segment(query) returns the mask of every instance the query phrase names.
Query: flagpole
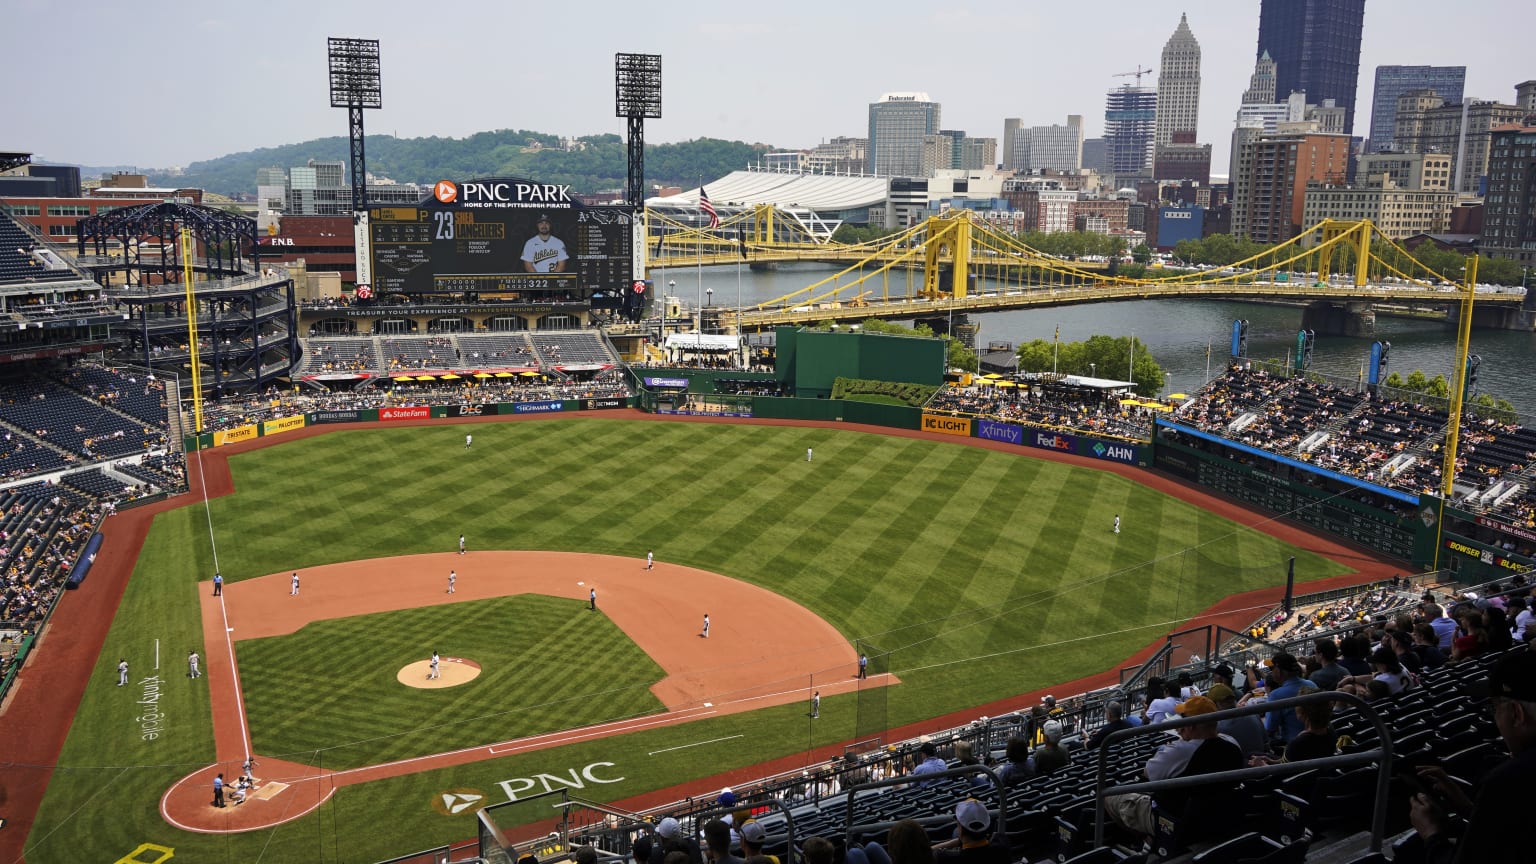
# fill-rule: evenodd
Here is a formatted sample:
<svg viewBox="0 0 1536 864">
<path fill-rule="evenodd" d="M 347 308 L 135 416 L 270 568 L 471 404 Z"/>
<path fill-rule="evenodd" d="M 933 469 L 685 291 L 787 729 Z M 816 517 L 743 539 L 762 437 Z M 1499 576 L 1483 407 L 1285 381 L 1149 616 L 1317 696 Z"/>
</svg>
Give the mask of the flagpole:
<svg viewBox="0 0 1536 864">
<path fill-rule="evenodd" d="M 1133 330 L 1131 334 L 1130 352 L 1128 364 L 1128 380 L 1134 383 L 1134 354 L 1136 339 Z"/>
<path fill-rule="evenodd" d="M 1053 375 L 1058 373 L 1059 355 L 1059 322 L 1055 330 L 1053 356 Z"/>
<path fill-rule="evenodd" d="M 697 306 L 698 314 L 697 333 L 703 334 L 703 297 L 702 274 L 702 238 L 704 229 L 701 227 L 696 238 L 696 258 L 698 289 Z M 705 193 L 702 184 L 702 176 L 699 177 L 701 201 Z"/>
<path fill-rule="evenodd" d="M 744 335 L 742 332 L 742 278 L 741 259 L 739 255 L 737 263 L 738 293 L 737 315 L 738 321 L 737 325 L 738 349 L 738 355 L 740 355 L 740 345 Z M 741 236 L 741 228 L 738 223 L 738 246 L 740 252 Z M 742 367 L 745 368 L 744 362 Z"/>
</svg>

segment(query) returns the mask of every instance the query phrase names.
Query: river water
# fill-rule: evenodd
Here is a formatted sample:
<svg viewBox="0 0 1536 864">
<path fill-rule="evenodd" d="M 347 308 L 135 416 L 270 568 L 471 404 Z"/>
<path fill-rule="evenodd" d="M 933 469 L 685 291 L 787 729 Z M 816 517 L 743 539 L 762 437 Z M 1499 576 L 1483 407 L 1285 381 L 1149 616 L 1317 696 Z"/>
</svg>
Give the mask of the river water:
<svg viewBox="0 0 1536 864">
<path fill-rule="evenodd" d="M 1190 392 L 1206 380 L 1208 344 L 1211 375 L 1219 375 L 1230 352 L 1232 321 L 1241 318 L 1249 320 L 1248 354 L 1251 358 L 1284 360 L 1295 345 L 1302 314 L 1301 308 L 1219 301 L 1181 300 L 1148 300 L 990 313 L 971 316 L 980 327 L 979 348 L 997 340 L 1018 344 L 1037 339 L 1051 340 L 1058 325 L 1062 342 L 1082 341 L 1093 335 L 1131 336 L 1148 347 L 1168 375 L 1164 393 Z M 1311 370 L 1346 380 L 1363 380 L 1373 340 L 1391 342 L 1390 369 L 1406 376 L 1416 369 L 1451 380 L 1455 359 L 1455 332 L 1440 322 L 1378 316 L 1373 338 L 1318 335 Z M 776 299 L 839 272 L 835 268 L 812 264 L 797 264 L 757 273 L 746 267 L 685 268 L 651 272 L 658 284 L 676 283 L 668 291 L 688 306 L 710 304 L 731 307 Z M 1536 332 L 1473 330 L 1471 351 L 1481 357 L 1478 390 L 1510 401 L 1521 414 L 1536 415 Z M 905 294 L 907 275 L 892 275 L 891 293 Z M 1098 369 L 1099 377 L 1122 377 L 1125 371 Z"/>
</svg>

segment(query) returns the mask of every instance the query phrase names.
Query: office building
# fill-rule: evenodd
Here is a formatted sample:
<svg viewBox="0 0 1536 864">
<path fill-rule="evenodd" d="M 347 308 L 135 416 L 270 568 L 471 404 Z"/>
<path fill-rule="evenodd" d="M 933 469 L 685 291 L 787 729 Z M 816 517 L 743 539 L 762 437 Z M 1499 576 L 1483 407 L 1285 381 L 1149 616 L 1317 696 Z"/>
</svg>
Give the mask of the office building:
<svg viewBox="0 0 1536 864">
<path fill-rule="evenodd" d="M 968 171 L 993 170 L 996 166 L 997 138 L 978 138 L 970 137 L 962 130 L 940 130 L 940 135 L 950 138 L 951 142 L 948 164 L 937 167 Z"/>
<path fill-rule="evenodd" d="M 1394 151 L 1406 153 L 1447 153 L 1453 156 L 1452 190 L 1464 194 L 1479 196 L 1485 193 L 1492 130 L 1499 127 L 1524 122 L 1527 112 L 1519 107 L 1485 100 L 1465 99 L 1459 104 L 1449 103 L 1431 91 L 1411 91 L 1399 98 L 1394 139 Z"/>
<path fill-rule="evenodd" d="M 1381 152 L 1391 150 L 1395 132 L 1398 98 L 1411 91 L 1433 90 L 1448 103 L 1463 102 L 1466 66 L 1418 66 L 1384 65 L 1376 67 L 1369 132 L 1370 152 Z"/>
<path fill-rule="evenodd" d="M 1536 125 L 1513 125 L 1495 130 L 1490 136 L 1489 187 L 1485 201 L 1480 248 L 1481 254 L 1512 259 L 1524 267 L 1536 266 Z"/>
<path fill-rule="evenodd" d="M 1449 191 L 1410 190 L 1397 187 L 1389 175 L 1375 174 L 1361 183 L 1346 185 L 1317 181 L 1307 182 L 1301 224 L 1305 229 L 1327 219 L 1346 221 L 1368 220 L 1388 238 L 1400 239 L 1420 234 L 1443 234 L 1449 230 L 1451 214 L 1458 196 Z"/>
<path fill-rule="evenodd" d="M 1378 175 L 1385 175 L 1399 188 L 1408 190 L 1439 191 L 1451 191 L 1452 155 L 1443 153 L 1382 153 L 1362 155 L 1357 159 L 1356 178 L 1368 178 Z"/>
<path fill-rule="evenodd" d="M 1105 137 L 1107 152 L 1108 171 L 1115 175 L 1117 184 L 1124 185 L 1128 181 L 1149 176 L 1153 154 L 1157 97 L 1155 88 L 1124 85 L 1108 92 L 1105 116 Z"/>
<path fill-rule="evenodd" d="M 1351 136 L 1304 132 L 1287 134 L 1262 135 L 1244 144 L 1234 163 L 1232 202 L 1232 233 L 1263 243 L 1281 243 L 1295 237 L 1302 229 L 1307 183 L 1314 181 L 1343 184 L 1348 176 Z"/>
<path fill-rule="evenodd" d="M 1261 0 L 1260 18 L 1256 58 L 1268 51 L 1275 64 L 1276 93 L 1305 92 L 1309 101 L 1320 105 L 1324 99 L 1333 99 L 1345 112 L 1345 133 L 1351 133 L 1353 129 L 1365 0 Z"/>
<path fill-rule="evenodd" d="M 1083 140 L 1082 148 L 1081 169 L 1085 171 L 1090 171 L 1100 174 L 1108 174 L 1108 149 L 1107 142 L 1103 137 Z"/>
<path fill-rule="evenodd" d="M 879 101 L 869 104 L 868 167 L 871 174 L 889 177 L 923 177 L 925 142 L 940 132 L 941 105 L 930 100 L 928 94 L 919 92 L 884 93 Z"/>
<path fill-rule="evenodd" d="M 1011 119 L 1005 122 L 1005 140 L 1009 149 L 1005 154 L 1004 165 L 1011 170 L 1032 173 L 1048 171 L 1075 172 L 1083 169 L 1083 150 L 1082 119 L 1080 115 L 1068 115 L 1066 125 L 1058 124 L 1032 127 L 1008 126 L 1018 121 Z"/>
<path fill-rule="evenodd" d="M 1201 79 L 1201 49 L 1187 22 L 1187 16 L 1181 15 L 1180 23 L 1163 48 L 1157 86 L 1155 117 L 1155 147 L 1162 148 L 1174 143 L 1181 133 L 1187 133 L 1191 136 L 1186 143 L 1193 143 L 1193 136 L 1198 127 L 1198 119 Z"/>
<path fill-rule="evenodd" d="M 1250 79 L 1250 85 L 1240 101 L 1242 105 L 1275 103 L 1276 99 L 1276 69 L 1275 64 L 1268 51 L 1264 49 L 1256 62 L 1255 70 Z"/>
<path fill-rule="evenodd" d="M 836 174 L 864 174 L 868 166 L 868 140 L 863 138 L 841 137 L 840 135 L 820 144 L 811 150 L 807 157 L 806 164 L 807 170 L 813 173 Z"/>
</svg>

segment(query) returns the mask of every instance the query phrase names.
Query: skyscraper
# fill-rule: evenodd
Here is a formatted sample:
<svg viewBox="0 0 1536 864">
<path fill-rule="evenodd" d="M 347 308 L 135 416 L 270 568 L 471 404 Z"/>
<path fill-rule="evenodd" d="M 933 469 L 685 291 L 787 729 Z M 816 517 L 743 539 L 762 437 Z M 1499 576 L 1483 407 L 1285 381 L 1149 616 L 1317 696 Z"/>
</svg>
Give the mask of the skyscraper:
<svg viewBox="0 0 1536 864">
<path fill-rule="evenodd" d="M 1295 91 L 1305 91 L 1308 103 L 1319 104 L 1330 98 L 1345 109 L 1345 132 L 1352 132 L 1364 14 L 1365 0 L 1261 0 L 1260 20 L 1256 57 L 1268 52 L 1276 64 L 1276 91 L 1280 96 Z"/>
<path fill-rule="evenodd" d="M 939 134 L 941 105 L 930 100 L 928 94 L 919 92 L 885 93 L 878 102 L 869 104 L 869 142 L 868 147 L 869 171 L 879 176 L 896 177 L 923 177 L 924 140 Z"/>
<path fill-rule="evenodd" d="M 1399 97 L 1411 91 L 1420 90 L 1433 90 L 1448 104 L 1461 102 L 1464 94 L 1466 66 L 1417 66 L 1383 65 L 1376 67 L 1369 135 L 1371 152 L 1382 152 L 1392 149 Z"/>
<path fill-rule="evenodd" d="M 1255 70 L 1250 79 L 1250 86 L 1241 99 L 1242 105 L 1259 104 L 1272 104 L 1276 102 L 1276 66 L 1268 51 L 1264 50 L 1256 62 Z"/>
<path fill-rule="evenodd" d="M 1108 92 L 1105 116 L 1105 136 L 1109 171 L 1122 180 L 1116 180 L 1123 185 L 1125 179 L 1149 177 L 1154 143 L 1157 93 L 1154 88 L 1124 85 Z"/>
<path fill-rule="evenodd" d="M 1197 130 L 1201 79 L 1200 69 L 1201 53 L 1200 47 L 1187 22 L 1187 16 L 1181 15 L 1180 23 L 1163 48 L 1157 86 L 1155 144 L 1156 148 L 1163 148 L 1174 142 L 1177 133 L 1186 132 L 1193 134 Z"/>
</svg>

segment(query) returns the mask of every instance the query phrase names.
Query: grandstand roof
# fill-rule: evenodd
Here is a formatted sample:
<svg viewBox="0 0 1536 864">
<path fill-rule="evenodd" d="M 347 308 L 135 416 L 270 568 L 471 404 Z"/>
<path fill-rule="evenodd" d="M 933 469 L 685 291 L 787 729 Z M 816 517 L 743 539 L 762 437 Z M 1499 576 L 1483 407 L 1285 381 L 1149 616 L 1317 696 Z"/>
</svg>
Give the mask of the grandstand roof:
<svg viewBox="0 0 1536 864">
<path fill-rule="evenodd" d="M 728 205 L 748 207 L 760 204 L 771 204 L 783 209 L 807 209 L 819 211 L 839 211 L 883 205 L 888 195 L 887 177 L 831 175 L 758 170 L 739 170 L 706 184 L 712 204 L 717 206 Z M 694 188 L 672 196 L 649 198 L 647 206 L 697 207 L 700 189 Z"/>
</svg>

